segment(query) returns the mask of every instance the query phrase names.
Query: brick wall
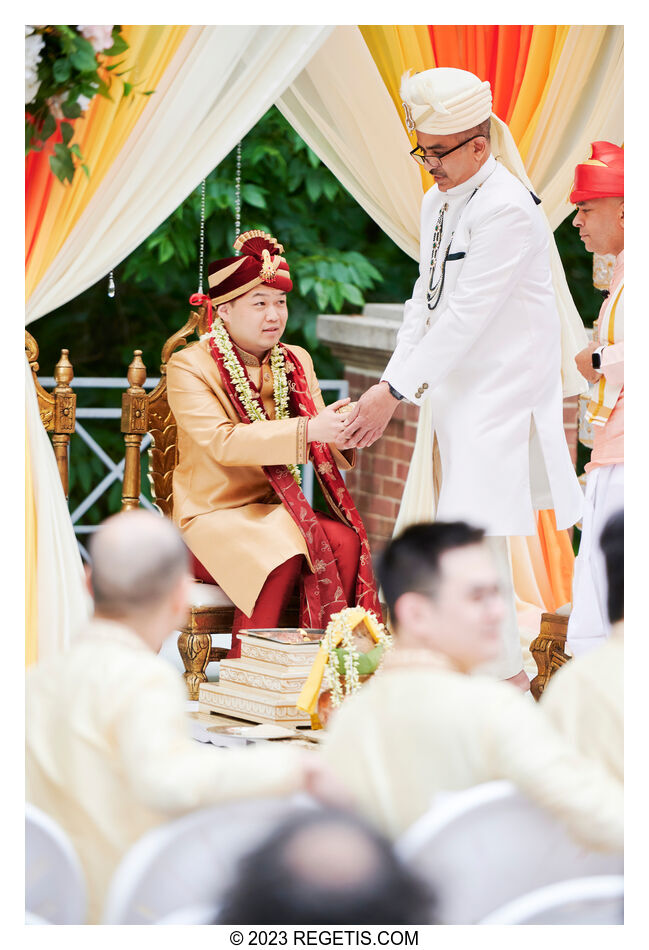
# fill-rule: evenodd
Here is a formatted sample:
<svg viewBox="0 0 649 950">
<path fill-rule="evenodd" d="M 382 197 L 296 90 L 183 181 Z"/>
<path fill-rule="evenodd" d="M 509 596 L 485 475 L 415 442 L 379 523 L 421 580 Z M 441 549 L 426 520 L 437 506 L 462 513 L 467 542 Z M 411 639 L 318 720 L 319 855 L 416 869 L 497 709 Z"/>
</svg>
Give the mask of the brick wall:
<svg viewBox="0 0 649 950">
<path fill-rule="evenodd" d="M 383 435 L 374 445 L 357 453 L 357 466 L 347 474 L 347 484 L 367 531 L 373 553 L 377 554 L 391 536 L 405 485 L 410 460 L 414 446 L 419 410 L 413 405 L 401 403 L 398 407 Z M 355 400 L 379 379 L 378 375 L 370 371 L 348 367 L 344 372 L 349 384 L 351 400 Z M 564 427 L 573 462 L 576 463 L 577 447 L 577 397 L 564 401 Z"/>
</svg>

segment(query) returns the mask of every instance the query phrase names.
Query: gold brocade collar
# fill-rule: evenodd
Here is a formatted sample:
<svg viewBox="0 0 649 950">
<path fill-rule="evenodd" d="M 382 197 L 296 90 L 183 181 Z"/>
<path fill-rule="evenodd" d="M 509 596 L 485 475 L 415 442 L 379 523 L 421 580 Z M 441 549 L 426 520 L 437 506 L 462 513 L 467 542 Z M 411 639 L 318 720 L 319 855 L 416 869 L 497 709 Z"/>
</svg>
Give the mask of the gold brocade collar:
<svg viewBox="0 0 649 950">
<path fill-rule="evenodd" d="M 385 652 L 380 667 L 381 672 L 397 669 L 407 669 L 418 673 L 422 667 L 433 668 L 439 671 L 460 673 L 460 671 L 450 658 L 438 652 L 422 648 L 403 648 L 396 647 Z"/>
<path fill-rule="evenodd" d="M 232 341 L 235 349 L 242 362 L 249 367 L 259 368 L 264 364 L 268 362 L 270 358 L 270 350 L 265 354 L 262 360 L 259 360 L 258 358 L 242 349 Z"/>
</svg>

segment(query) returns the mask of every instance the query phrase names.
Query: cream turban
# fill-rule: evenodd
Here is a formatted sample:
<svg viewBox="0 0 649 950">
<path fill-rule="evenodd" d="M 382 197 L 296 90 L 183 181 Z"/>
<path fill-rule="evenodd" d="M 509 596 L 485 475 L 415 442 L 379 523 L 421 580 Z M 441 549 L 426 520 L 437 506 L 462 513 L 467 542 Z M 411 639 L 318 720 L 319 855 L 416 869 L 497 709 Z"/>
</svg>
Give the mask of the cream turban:
<svg viewBox="0 0 649 950">
<path fill-rule="evenodd" d="M 492 98 L 489 82 L 481 80 L 470 72 L 454 68 L 438 67 L 412 75 L 406 73 L 402 78 L 400 91 L 406 115 L 406 121 L 410 131 L 416 129 L 424 133 L 444 135 L 458 133 L 472 128 L 491 116 Z"/>
</svg>

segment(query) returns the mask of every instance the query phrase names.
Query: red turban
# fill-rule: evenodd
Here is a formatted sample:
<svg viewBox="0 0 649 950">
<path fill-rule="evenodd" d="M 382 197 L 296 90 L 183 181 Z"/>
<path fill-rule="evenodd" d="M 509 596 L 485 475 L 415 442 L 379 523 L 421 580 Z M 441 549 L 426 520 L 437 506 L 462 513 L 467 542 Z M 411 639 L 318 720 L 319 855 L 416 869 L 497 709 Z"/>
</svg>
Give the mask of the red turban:
<svg viewBox="0 0 649 950">
<path fill-rule="evenodd" d="M 209 295 L 214 305 L 230 301 L 246 293 L 261 283 L 282 291 L 289 291 L 293 288 L 288 265 L 281 255 L 285 249 L 271 235 L 260 230 L 253 230 L 241 234 L 234 243 L 234 249 L 241 252 L 240 256 L 217 260 L 208 265 L 208 273 Z"/>
<path fill-rule="evenodd" d="M 624 152 L 623 148 L 608 142 L 592 142 L 591 149 L 591 156 L 589 160 L 576 166 L 573 189 L 569 200 L 573 204 L 603 197 L 624 197 Z"/>
</svg>

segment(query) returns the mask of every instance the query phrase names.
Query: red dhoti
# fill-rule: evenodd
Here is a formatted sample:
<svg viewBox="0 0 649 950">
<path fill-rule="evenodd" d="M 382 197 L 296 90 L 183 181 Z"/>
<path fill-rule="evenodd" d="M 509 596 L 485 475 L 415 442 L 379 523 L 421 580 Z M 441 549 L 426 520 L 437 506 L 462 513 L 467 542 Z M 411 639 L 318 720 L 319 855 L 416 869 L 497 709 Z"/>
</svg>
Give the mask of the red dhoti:
<svg viewBox="0 0 649 950">
<path fill-rule="evenodd" d="M 251 615 L 247 616 L 236 607 L 234 616 L 232 645 L 227 658 L 240 657 L 241 643 L 236 632 L 246 628 L 274 628 L 278 626 L 280 619 L 298 583 L 304 564 L 304 555 L 296 555 L 278 566 L 269 574 L 259 594 Z M 335 558 L 347 605 L 352 607 L 355 602 L 355 590 L 362 544 L 355 530 L 341 522 L 316 511 L 315 516 L 326 535 Z M 215 582 L 196 558 L 192 556 L 195 577 L 210 583 Z"/>
</svg>

